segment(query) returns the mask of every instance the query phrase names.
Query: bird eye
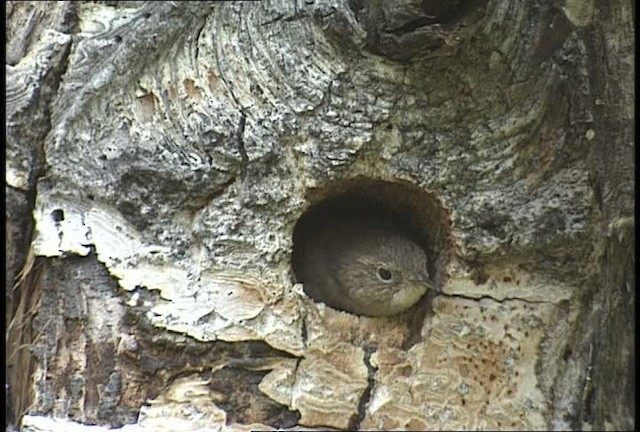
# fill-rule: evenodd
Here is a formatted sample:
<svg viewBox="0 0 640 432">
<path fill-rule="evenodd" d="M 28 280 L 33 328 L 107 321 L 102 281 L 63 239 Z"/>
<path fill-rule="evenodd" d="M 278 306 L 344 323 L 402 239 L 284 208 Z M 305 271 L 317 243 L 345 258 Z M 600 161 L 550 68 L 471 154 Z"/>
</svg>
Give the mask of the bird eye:
<svg viewBox="0 0 640 432">
<path fill-rule="evenodd" d="M 392 275 L 391 271 L 383 267 L 378 267 L 377 271 L 377 275 L 380 280 L 384 282 L 388 282 L 392 279 Z"/>
</svg>

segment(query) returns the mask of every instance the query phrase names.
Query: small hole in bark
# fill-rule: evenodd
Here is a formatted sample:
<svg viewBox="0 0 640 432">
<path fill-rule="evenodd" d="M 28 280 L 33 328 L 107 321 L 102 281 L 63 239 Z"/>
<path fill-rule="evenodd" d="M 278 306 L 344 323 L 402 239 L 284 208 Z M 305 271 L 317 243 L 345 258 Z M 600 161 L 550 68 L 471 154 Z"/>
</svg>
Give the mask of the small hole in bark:
<svg viewBox="0 0 640 432">
<path fill-rule="evenodd" d="M 476 285 L 481 285 L 485 284 L 488 280 L 489 276 L 488 275 L 482 267 L 478 267 L 473 270 L 471 275 L 472 279 Z"/>
<path fill-rule="evenodd" d="M 56 222 L 60 222 L 65 220 L 64 213 L 65 212 L 61 209 L 56 209 L 51 212 L 51 216 L 55 223 Z"/>
<path fill-rule="evenodd" d="M 388 286 L 410 278 L 416 285 L 429 283 L 431 292 L 439 291 L 445 280 L 445 267 L 450 257 L 451 246 L 449 216 L 436 195 L 407 182 L 389 182 L 358 177 L 347 181 L 331 184 L 326 187 L 310 190 L 307 196 L 310 206 L 298 221 L 294 229 L 293 238 L 292 268 L 296 281 L 303 284 L 305 292 L 316 301 L 322 302 L 334 308 L 358 314 L 375 316 L 401 313 L 404 309 L 394 312 L 390 305 L 352 306 L 357 301 L 345 300 L 342 279 L 348 272 L 370 300 L 378 284 Z M 370 264 L 372 285 L 360 282 L 369 276 L 366 264 Z M 426 297 L 416 294 L 412 304 L 422 304 Z M 393 239 L 407 240 L 410 245 L 395 243 Z M 401 250 L 395 256 L 388 249 Z M 353 267 L 345 266 L 345 262 L 351 263 L 356 262 Z M 359 261 L 366 263 L 359 267 Z"/>
</svg>

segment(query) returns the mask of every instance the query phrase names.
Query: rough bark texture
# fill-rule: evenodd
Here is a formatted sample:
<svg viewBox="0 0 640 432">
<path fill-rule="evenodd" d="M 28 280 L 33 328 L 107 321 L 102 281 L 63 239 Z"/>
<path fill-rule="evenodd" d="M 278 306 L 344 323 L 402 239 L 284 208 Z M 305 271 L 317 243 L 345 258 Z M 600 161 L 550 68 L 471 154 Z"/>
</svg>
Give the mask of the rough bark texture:
<svg viewBox="0 0 640 432">
<path fill-rule="evenodd" d="M 8 392 L 10 420 L 25 430 L 42 431 L 120 427 L 124 430 L 245 430 L 270 428 L 403 429 L 635 429 L 635 287 L 633 147 L 633 2 L 489 0 L 431 1 L 266 0 L 261 2 L 7 2 L 7 252 Z M 327 200 L 363 201 L 398 214 L 428 254 L 435 290 L 410 311 L 392 318 L 360 317 L 328 308 L 305 295 L 291 268 L 292 234 L 300 215 Z"/>
</svg>

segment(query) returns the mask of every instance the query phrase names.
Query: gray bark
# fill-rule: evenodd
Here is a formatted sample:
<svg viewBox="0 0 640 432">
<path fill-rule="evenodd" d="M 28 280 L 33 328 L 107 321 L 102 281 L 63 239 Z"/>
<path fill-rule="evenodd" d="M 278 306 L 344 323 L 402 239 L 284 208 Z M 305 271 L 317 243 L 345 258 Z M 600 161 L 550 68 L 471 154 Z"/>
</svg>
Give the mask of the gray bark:
<svg viewBox="0 0 640 432">
<path fill-rule="evenodd" d="M 71 422 L 136 430 L 243 430 L 271 428 L 400 429 L 635 429 L 634 337 L 635 285 L 633 147 L 633 3 L 568 0 L 564 3 L 502 0 L 444 2 L 331 0 L 267 0 L 260 2 L 7 2 L 7 331 L 9 416 L 25 430 L 69 430 Z M 360 200 L 401 214 L 427 252 L 435 288 L 412 310 L 395 317 L 362 317 L 332 309 L 306 296 L 291 267 L 292 235 L 301 214 L 328 199 Z"/>
</svg>

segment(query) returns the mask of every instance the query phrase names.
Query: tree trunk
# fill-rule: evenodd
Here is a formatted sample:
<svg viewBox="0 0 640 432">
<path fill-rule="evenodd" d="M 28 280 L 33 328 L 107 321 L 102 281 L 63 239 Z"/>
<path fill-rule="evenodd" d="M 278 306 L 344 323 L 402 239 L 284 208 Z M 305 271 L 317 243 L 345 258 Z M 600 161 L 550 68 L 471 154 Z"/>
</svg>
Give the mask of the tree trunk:
<svg viewBox="0 0 640 432">
<path fill-rule="evenodd" d="M 106 426 L 132 430 L 242 430 L 280 428 L 389 429 L 502 429 L 631 430 L 635 429 L 633 101 L 634 2 L 482 0 L 451 1 L 267 0 L 260 2 L 7 2 L 7 46 L 7 343 L 9 420 L 26 431 L 53 431 Z M 291 261 L 295 230 L 316 231 L 296 222 L 313 207 L 339 213 L 337 203 L 384 211 L 410 231 L 427 256 L 432 288 L 414 307 L 394 317 L 361 316 L 329 307 L 306 294 Z"/>
</svg>

